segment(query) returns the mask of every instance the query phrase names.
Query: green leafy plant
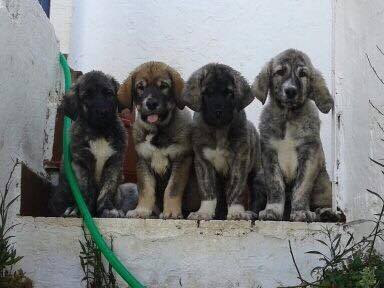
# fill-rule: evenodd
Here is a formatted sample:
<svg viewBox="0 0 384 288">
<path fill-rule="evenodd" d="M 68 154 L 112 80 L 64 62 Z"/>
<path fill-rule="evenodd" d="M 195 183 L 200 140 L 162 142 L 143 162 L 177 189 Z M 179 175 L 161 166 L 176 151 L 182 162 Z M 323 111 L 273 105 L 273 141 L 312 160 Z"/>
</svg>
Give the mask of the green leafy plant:
<svg viewBox="0 0 384 288">
<path fill-rule="evenodd" d="M 87 288 L 118 288 L 118 285 L 116 283 L 116 279 L 113 272 L 112 267 L 109 263 L 108 269 L 106 269 L 102 260 L 102 255 L 100 251 L 91 237 L 85 230 L 84 226 L 81 228 L 83 229 L 84 239 L 83 241 L 79 241 L 81 247 L 80 258 L 80 262 L 84 275 L 82 282 L 85 282 Z M 111 237 L 111 248 L 113 248 L 113 242 Z"/>
<path fill-rule="evenodd" d="M 3 191 L 1 191 L 0 200 L 0 271 L 0 288 L 6 287 L 19 288 L 27 288 L 32 287 L 32 281 L 25 276 L 22 270 L 13 271 L 13 266 L 19 262 L 23 257 L 17 255 L 14 245 L 11 241 L 14 236 L 9 234 L 10 232 L 17 224 L 8 225 L 7 223 L 9 210 L 11 207 L 19 197 L 19 195 L 8 201 L 9 194 L 12 183 L 12 177 L 17 165 L 21 163 L 17 160 L 16 160 L 11 170 Z"/>
</svg>

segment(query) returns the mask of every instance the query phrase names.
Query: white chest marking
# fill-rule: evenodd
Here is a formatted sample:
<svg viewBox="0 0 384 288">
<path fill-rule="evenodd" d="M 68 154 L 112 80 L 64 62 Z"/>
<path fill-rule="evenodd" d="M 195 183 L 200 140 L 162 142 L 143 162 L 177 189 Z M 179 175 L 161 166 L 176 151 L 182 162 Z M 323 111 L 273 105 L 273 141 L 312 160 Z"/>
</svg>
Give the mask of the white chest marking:
<svg viewBox="0 0 384 288">
<path fill-rule="evenodd" d="M 90 148 L 90 150 L 94 156 L 96 161 L 95 170 L 95 178 L 99 183 L 102 174 L 103 168 L 105 163 L 115 152 L 105 138 L 99 138 L 99 139 L 92 141 L 89 142 Z"/>
<path fill-rule="evenodd" d="M 278 160 L 281 171 L 282 170 L 283 174 L 288 181 L 292 181 L 296 177 L 297 165 L 298 165 L 296 148 L 298 144 L 296 140 L 292 136 L 292 127 L 289 125 L 287 125 L 286 133 L 284 139 L 280 140 L 276 139 L 271 140 L 271 145 L 277 150 L 278 156 Z"/>
<path fill-rule="evenodd" d="M 205 158 L 207 160 L 214 166 L 215 170 L 223 175 L 227 175 L 228 172 L 230 167 L 229 168 L 230 162 L 230 152 L 226 149 L 220 148 L 212 149 L 207 147 L 203 149 L 203 155 Z"/>
</svg>

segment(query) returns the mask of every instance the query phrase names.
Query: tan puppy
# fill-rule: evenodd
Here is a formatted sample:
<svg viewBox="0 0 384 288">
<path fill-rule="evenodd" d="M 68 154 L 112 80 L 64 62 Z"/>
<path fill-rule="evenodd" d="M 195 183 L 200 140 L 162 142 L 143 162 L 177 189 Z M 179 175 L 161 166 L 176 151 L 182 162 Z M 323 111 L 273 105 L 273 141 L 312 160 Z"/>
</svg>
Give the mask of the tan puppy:
<svg viewBox="0 0 384 288">
<path fill-rule="evenodd" d="M 128 211 L 126 216 L 132 218 L 147 218 L 162 211 L 160 218 L 182 218 L 182 200 L 188 181 L 192 163 L 192 150 L 190 141 L 192 120 L 189 111 L 183 110 L 184 106 L 180 103 L 180 99 L 184 82 L 179 73 L 169 66 L 160 62 L 148 62 L 135 69 L 129 76 L 118 91 L 118 100 L 131 110 L 134 102 L 138 112 L 133 129 L 134 144 L 138 155 L 137 171 L 138 177 L 139 201 L 135 210 Z"/>
</svg>

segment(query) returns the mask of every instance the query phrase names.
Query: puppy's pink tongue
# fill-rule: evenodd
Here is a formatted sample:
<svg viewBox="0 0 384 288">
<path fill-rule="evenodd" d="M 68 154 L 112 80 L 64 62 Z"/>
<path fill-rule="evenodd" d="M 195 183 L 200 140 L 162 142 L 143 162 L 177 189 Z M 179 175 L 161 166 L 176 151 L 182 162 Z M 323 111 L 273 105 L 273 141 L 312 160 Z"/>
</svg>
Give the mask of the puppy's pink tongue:
<svg viewBox="0 0 384 288">
<path fill-rule="evenodd" d="M 153 123 L 157 122 L 159 118 L 157 114 L 153 114 L 155 115 L 151 115 L 147 116 L 147 120 L 149 123 Z"/>
</svg>

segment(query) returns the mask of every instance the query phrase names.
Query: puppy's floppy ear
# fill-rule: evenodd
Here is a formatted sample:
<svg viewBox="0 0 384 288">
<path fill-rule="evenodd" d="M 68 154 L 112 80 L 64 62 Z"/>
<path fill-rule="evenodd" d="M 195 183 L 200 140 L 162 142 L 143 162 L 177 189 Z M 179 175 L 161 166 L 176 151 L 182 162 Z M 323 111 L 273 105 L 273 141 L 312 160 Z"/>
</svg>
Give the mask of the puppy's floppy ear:
<svg viewBox="0 0 384 288">
<path fill-rule="evenodd" d="M 120 108 L 127 108 L 132 111 L 133 104 L 134 84 L 133 85 L 134 79 L 134 73 L 131 73 L 129 76 L 123 83 L 119 88 L 117 94 L 117 98 L 119 103 L 122 107 Z"/>
<path fill-rule="evenodd" d="M 326 85 L 326 83 L 323 77 L 319 71 L 317 69 L 313 68 L 313 73 L 311 79 L 311 89 L 308 97 L 313 100 L 318 108 L 321 112 L 326 114 L 327 113 L 332 109 L 334 105 L 334 101 Z"/>
<path fill-rule="evenodd" d="M 184 109 L 185 105 L 182 99 L 182 94 L 184 85 L 184 81 L 179 73 L 174 69 L 170 67 L 168 68 L 168 72 L 171 78 L 172 82 L 172 87 L 174 95 L 176 102 L 177 107 L 180 109 Z"/>
<path fill-rule="evenodd" d="M 253 95 L 264 104 L 267 98 L 270 87 L 270 83 L 271 79 L 270 80 L 271 74 L 270 70 L 271 65 L 271 61 L 267 62 L 259 73 L 256 77 L 251 87 Z"/>
<path fill-rule="evenodd" d="M 110 76 L 109 78 L 113 88 L 114 93 L 116 97 L 117 103 L 117 111 L 120 113 L 125 107 L 122 106 L 124 105 L 121 105 L 117 98 L 117 94 L 120 87 L 120 85 L 119 83 L 114 77 Z"/>
<path fill-rule="evenodd" d="M 247 81 L 239 72 L 232 69 L 231 68 L 234 79 L 235 89 L 235 97 L 236 107 L 238 111 L 242 110 L 252 102 L 254 98 L 254 95 L 252 94 L 250 86 Z"/>
<path fill-rule="evenodd" d="M 117 95 L 120 85 L 118 81 L 113 77 L 111 75 L 110 79 L 112 86 L 114 90 L 114 93 Z"/>
<path fill-rule="evenodd" d="M 202 79 L 206 76 L 207 72 L 206 67 L 204 66 L 193 73 L 188 80 L 185 85 L 182 97 L 183 104 L 188 107 L 194 111 L 198 112 L 201 110 L 202 102 L 201 88 Z"/>
<path fill-rule="evenodd" d="M 79 106 L 79 98 L 78 100 L 79 94 L 79 85 L 81 77 L 72 85 L 72 86 L 69 92 L 64 95 L 61 103 L 58 109 L 62 111 L 64 115 L 69 117 L 70 118 L 74 121 L 77 119 Z"/>
</svg>

